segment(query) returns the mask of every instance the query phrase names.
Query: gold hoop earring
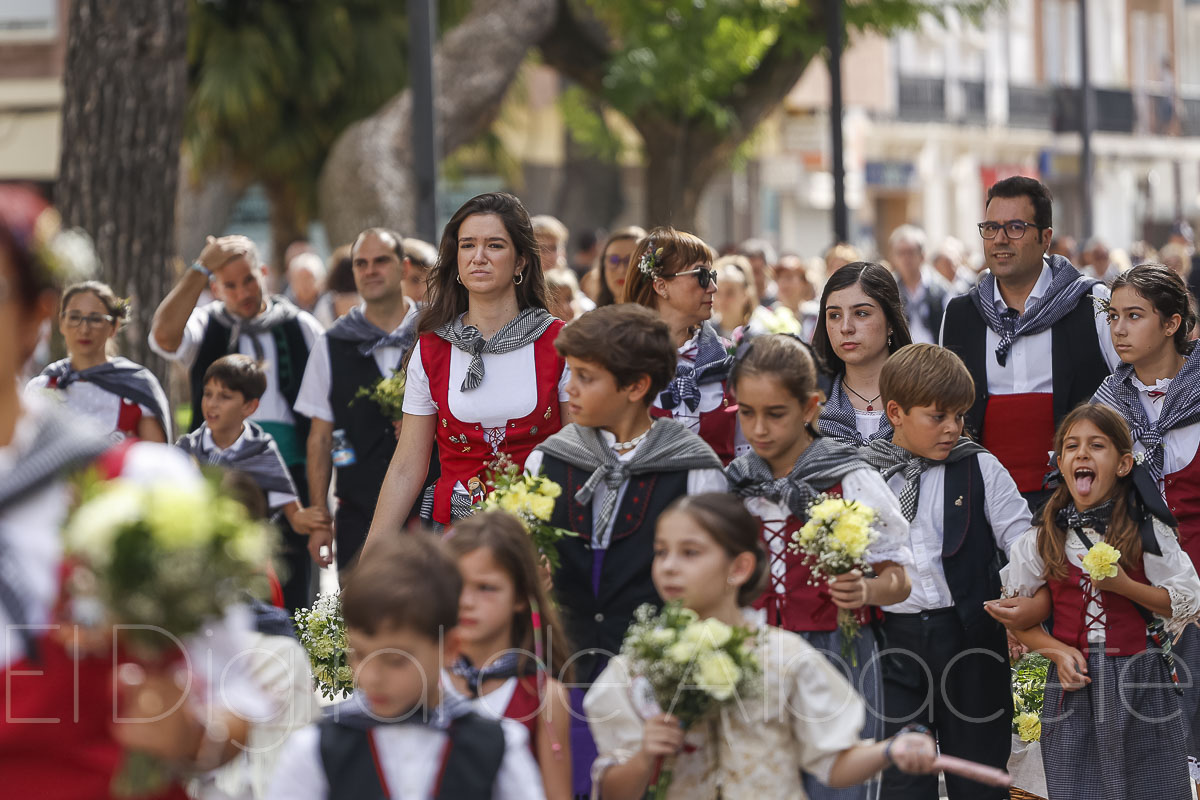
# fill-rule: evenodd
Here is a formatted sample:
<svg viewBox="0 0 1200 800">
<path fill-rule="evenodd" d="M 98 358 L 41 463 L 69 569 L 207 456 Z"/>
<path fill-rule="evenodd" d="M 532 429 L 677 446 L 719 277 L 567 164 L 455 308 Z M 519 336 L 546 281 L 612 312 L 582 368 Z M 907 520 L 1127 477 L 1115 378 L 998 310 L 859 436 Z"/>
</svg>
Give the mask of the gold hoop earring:
<svg viewBox="0 0 1200 800">
<path fill-rule="evenodd" d="M 524 273 L 518 273 L 514 276 L 513 281 L 514 285 L 522 285 L 524 278 Z"/>
<path fill-rule="evenodd" d="M 461 286 L 462 282 L 461 279 L 461 275 L 458 273 L 456 273 L 456 280 Z"/>
</svg>

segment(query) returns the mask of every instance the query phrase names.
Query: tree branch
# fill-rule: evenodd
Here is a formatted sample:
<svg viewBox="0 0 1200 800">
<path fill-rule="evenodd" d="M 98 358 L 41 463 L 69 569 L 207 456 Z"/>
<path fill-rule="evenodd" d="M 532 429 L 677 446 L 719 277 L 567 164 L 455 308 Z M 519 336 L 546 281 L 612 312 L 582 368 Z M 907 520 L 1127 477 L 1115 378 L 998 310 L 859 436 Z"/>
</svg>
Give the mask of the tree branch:
<svg viewBox="0 0 1200 800">
<path fill-rule="evenodd" d="M 610 38 L 605 27 L 582 2 L 567 0 L 556 0 L 557 11 L 554 24 L 538 44 L 545 62 L 599 98 L 604 94 L 603 80 L 612 52 Z"/>
</svg>

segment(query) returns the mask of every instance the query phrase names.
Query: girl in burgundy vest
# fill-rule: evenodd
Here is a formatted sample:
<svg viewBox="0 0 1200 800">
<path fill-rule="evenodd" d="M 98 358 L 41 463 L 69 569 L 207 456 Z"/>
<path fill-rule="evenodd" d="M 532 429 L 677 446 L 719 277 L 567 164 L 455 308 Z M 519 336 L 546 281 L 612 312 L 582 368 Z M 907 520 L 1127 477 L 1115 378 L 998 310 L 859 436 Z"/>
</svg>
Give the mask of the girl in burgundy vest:
<svg viewBox="0 0 1200 800">
<path fill-rule="evenodd" d="M 819 436 L 812 424 L 819 410 L 815 363 L 808 347 L 792 336 L 772 335 L 754 338 L 734 363 L 730 380 L 738 395 L 740 419 L 754 451 L 734 460 L 726 470 L 732 492 L 743 498 L 747 509 L 757 518 L 768 557 L 767 590 L 753 605 L 765 611 L 767 623 L 798 633 L 823 652 L 864 696 L 868 712 L 862 738 L 883 738 L 882 690 L 876 638 L 868 607 L 894 604 L 907 598 L 911 587 L 903 565 L 913 563 L 908 541 L 908 526 L 894 494 L 876 471 L 858 458 L 856 449 L 838 440 Z M 875 510 L 878 539 L 870 548 L 874 577 L 867 578 L 855 570 L 831 584 L 812 584 L 812 574 L 801 556 L 788 551 L 791 534 L 804 525 L 808 505 L 822 492 L 859 501 Z M 833 790 L 806 774 L 804 787 L 809 798 L 855 800 L 875 797 L 879 787 L 873 783 Z M 839 608 L 859 609 L 860 635 L 852 642 L 845 642 L 837 623 Z M 852 646 L 855 659 L 842 657 Z"/>
<path fill-rule="evenodd" d="M 1145 463 L 1178 523 L 1179 544 L 1195 565 L 1200 564 L 1200 349 L 1188 337 L 1196 325 L 1187 286 L 1176 273 L 1161 265 L 1142 264 L 1120 275 L 1114 280 L 1108 314 L 1113 344 L 1123 363 L 1102 383 L 1093 400 L 1115 408 L 1130 424 L 1136 453 L 1144 453 Z M 1190 733 L 1189 762 L 1193 781 L 1200 781 L 1200 690 L 1184 693 Z M 1190 675 L 1200 675 L 1200 631 L 1189 625 L 1176 644 L 1175 657 L 1187 665 Z"/>
<path fill-rule="evenodd" d="M 456 690 L 473 699 L 474 709 L 489 718 L 511 718 L 528 727 L 530 747 L 539 764 L 547 800 L 570 800 L 572 781 L 567 692 L 557 678 L 569 674 L 570 667 L 559 664 L 570 653 L 558 615 L 545 590 L 537 555 L 526 532 L 518 519 L 501 510 L 476 514 L 455 524 L 448 535 L 450 550 L 456 555 L 464 583 L 459 608 L 460 657 L 450 666 L 450 680 Z"/>
<path fill-rule="evenodd" d="M 529 216 L 518 198 L 506 193 L 489 193 L 472 198 L 455 213 L 444 230 L 437 263 L 430 274 L 426 305 L 418 324 L 419 339 L 408 360 L 401 435 L 384 482 L 365 548 L 369 548 L 373 537 L 398 531 L 416 503 L 422 517 L 444 526 L 469 514 L 472 504 L 488 492 L 483 476 L 489 463 L 504 452 L 519 466 L 537 444 L 562 427 L 565 374 L 564 362 L 552 345 L 563 323 L 548 314 L 543 272 Z M 442 475 L 426 487 L 430 452 L 436 441 Z"/>
<path fill-rule="evenodd" d="M 679 354 L 675 377 L 652 405 L 651 414 L 656 417 L 672 417 L 700 436 L 717 454 L 725 464 L 749 449 L 738 425 L 736 403 L 727 385 L 732 359 L 728 352 L 730 343 L 720 338 L 710 321 L 717 277 L 712 265 L 717 254 L 697 236 L 668 227 L 652 229 L 638 244 L 631 257 L 625 285 L 625 300 L 656 310 L 669 327 Z"/>
<path fill-rule="evenodd" d="M 1067 415 L 1055 438 L 1055 451 L 1063 480 L 1045 507 L 1038 527 L 1016 541 L 1002 575 L 1006 594 L 1030 596 L 1044 585 L 1050 589 L 1054 623 L 1050 634 L 1038 627 L 1014 633 L 1029 649 L 1044 653 L 1053 662 L 1047 679 L 1041 727 L 1041 747 L 1050 798 L 1149 797 L 1184 800 L 1192 796 L 1186 760 L 1188 746 L 1180 699 L 1172 681 L 1172 661 L 1158 647 L 1200 616 L 1200 578 L 1169 527 L 1152 512 L 1161 500 L 1135 491 L 1133 443 L 1126 422 L 1111 408 L 1084 404 Z M 1114 576 L 1094 577 L 1082 566 L 1090 548 L 1102 541 L 1121 552 Z"/>
</svg>

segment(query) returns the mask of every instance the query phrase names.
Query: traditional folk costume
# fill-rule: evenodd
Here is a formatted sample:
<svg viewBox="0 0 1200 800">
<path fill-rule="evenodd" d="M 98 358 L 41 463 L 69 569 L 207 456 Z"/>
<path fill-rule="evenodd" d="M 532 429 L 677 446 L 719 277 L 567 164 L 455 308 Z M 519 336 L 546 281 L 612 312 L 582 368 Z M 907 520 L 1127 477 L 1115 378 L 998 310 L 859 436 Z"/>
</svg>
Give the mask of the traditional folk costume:
<svg viewBox="0 0 1200 800">
<path fill-rule="evenodd" d="M 725 465 L 749 448 L 738 423 L 736 402 L 728 385 L 728 377 L 734 359 L 727 350 L 729 344 L 720 338 L 711 323 L 704 321 L 693 337 L 680 347 L 676 376 L 655 400 L 649 413 L 656 418 L 670 417 L 681 423 L 710 445 Z"/>
<path fill-rule="evenodd" d="M 1076 691 L 1063 691 L 1056 666 L 1051 664 L 1045 689 L 1041 733 L 1041 749 L 1050 800 L 1107 797 L 1186 800 L 1192 796 L 1186 760 L 1188 743 L 1180 696 L 1174 691 L 1169 661 L 1148 636 L 1147 619 L 1160 619 L 1118 593 L 1097 590 L 1081 566 L 1090 544 L 1104 540 L 1112 508 L 1111 502 L 1081 513 L 1071 503 L 1061 512 L 1057 523 L 1066 530 L 1065 555 L 1069 575 L 1064 579 L 1044 579 L 1045 565 L 1037 550 L 1037 530 L 1030 531 L 1015 543 L 1002 574 L 1005 596 L 1032 596 L 1043 584 L 1050 588 L 1053 606 L 1053 636 L 1085 654 L 1091 683 Z M 1168 526 L 1152 515 L 1141 523 L 1143 562 L 1126 573 L 1135 581 L 1168 589 L 1173 613 L 1165 621 L 1165 637 L 1172 637 L 1200 615 L 1200 577 Z"/>
<path fill-rule="evenodd" d="M 876 408 L 869 404 L 868 410 L 859 410 L 852 405 L 844 387 L 844 373 L 839 373 L 833 379 L 827 400 L 822 409 L 817 425 L 822 434 L 856 447 L 864 446 L 877 439 L 891 440 L 893 428 L 882 407 Z"/>
<path fill-rule="evenodd" d="M 513 721 L 488 719 L 472 711 L 469 702 L 456 693 L 444 691 L 442 704 L 429 713 L 419 708 L 395 720 L 382 719 L 371 713 L 361 693 L 326 709 L 322 722 L 294 733 L 284 746 L 267 798 L 273 800 L 385 800 L 391 798 L 426 800 L 474 800 L 488 796 L 497 800 L 537 800 L 544 797 L 540 773 L 529 751 L 525 728 Z"/>
<path fill-rule="evenodd" d="M 1178 374 L 1172 378 L 1160 379 L 1151 387 L 1139 381 L 1132 365 L 1123 363 L 1102 383 L 1093 400 L 1115 408 L 1128 422 L 1134 439 L 1135 453 L 1144 454 L 1144 464 L 1156 482 L 1178 524 L 1178 544 L 1195 566 L 1200 564 L 1200 350 L 1193 343 Z M 1186 711 L 1190 739 L 1189 764 L 1193 781 L 1200 781 L 1200 693 L 1200 630 L 1193 624 L 1184 628 L 1174 646 L 1174 657 L 1182 664 L 1180 677 L 1186 685 L 1182 701 Z"/>
<path fill-rule="evenodd" d="M 234 443 L 223 449 L 217 446 L 205 422 L 198 429 L 182 437 L 176 442 L 176 446 L 194 458 L 198 463 L 247 473 L 264 493 L 269 510 L 276 512 L 298 499 L 297 488 L 278 448 L 272 437 L 247 419 L 243 424 L 243 431 Z"/>
<path fill-rule="evenodd" d="M 103 477 L 119 477 L 139 482 L 200 480 L 193 465 L 170 446 L 152 443 L 130 443 L 105 453 L 110 443 L 101 430 L 94 430 L 34 397 L 26 400 L 12 443 L 0 449 L 0 623 L 10 633 L 0 645 L 0 666 L 7 689 L 0 727 L 0 768 L 4 796 L 50 800 L 110 797 L 110 786 L 124 755 L 113 735 L 113 653 L 76 653 L 55 633 L 64 625 L 61 583 L 65 572 L 60 534 L 70 503 L 69 473 L 94 463 Z M 213 623 L 210 640 L 187 642 L 189 662 L 200 671 L 212 665 L 216 671 L 194 676 L 201 683 L 214 674 L 222 676 L 222 700 L 237 700 L 239 713 L 248 718 L 265 717 L 267 709 L 238 668 L 221 671 L 230 664 L 217 651 L 232 655 L 243 647 L 236 630 L 224 623 Z M 173 784 L 156 798 L 186 800 L 183 788 Z"/>
<path fill-rule="evenodd" d="M 860 743 L 859 735 L 866 715 L 861 698 L 836 668 L 800 636 L 747 618 L 747 623 L 762 629 L 758 658 L 763 672 L 761 694 L 724 705 L 716 717 L 686 732 L 683 748 L 675 760 L 667 798 L 754 798 L 758 800 L 789 800 L 806 797 L 802 773 L 826 782 L 840 753 Z M 586 697 L 584 705 L 600 754 L 593 771 L 597 787 L 605 769 L 628 760 L 642 747 L 644 719 L 635 710 L 628 687 L 633 677 L 623 655 L 611 660 Z"/>
<path fill-rule="evenodd" d="M 169 403 L 157 378 L 147 368 L 121 357 L 116 357 L 104 363 L 82 370 L 73 369 L 69 359 L 63 359 L 49 365 L 28 383 L 27 391 L 37 389 L 57 390 L 71 410 L 94 420 L 103 429 L 112 432 L 114 440 L 138 436 L 138 425 L 144 417 L 153 417 L 162 427 L 167 441 L 171 440 L 172 427 Z"/>
<path fill-rule="evenodd" d="M 297 413 L 332 424 L 334 430 L 343 430 L 355 456 L 353 465 L 335 465 L 337 506 L 334 512 L 337 566 L 340 571 L 348 567 L 364 543 L 397 441 L 392 420 L 386 418 L 377 404 L 357 394 L 362 389 L 369 390 L 379 381 L 401 370 L 404 354 L 414 345 L 419 314 L 416 304 L 406 300 L 408 312 L 399 326 L 389 334 L 366 319 L 362 306 L 356 307 L 336 322 L 314 345 L 295 406 Z"/>
<path fill-rule="evenodd" d="M 893 736 L 905 722 L 920 722 L 935 731 L 941 752 L 1004 769 L 1011 749 L 1012 700 L 1005 629 L 984 611 L 984 601 L 1001 596 L 997 557 L 1031 527 L 1031 514 L 1012 479 L 997 458 L 966 438 L 961 438 L 945 461 L 930 461 L 882 439 L 861 450 L 861 457 L 879 471 L 899 500 L 904 517 L 909 520 L 912 592 L 906 600 L 884 608 L 883 632 L 891 654 L 883 663 L 885 732 Z M 884 773 L 882 796 L 892 800 L 937 800 L 937 776 L 904 774 L 892 768 Z M 945 776 L 950 800 L 1007 798 L 1007 791 L 984 786 L 953 775 Z"/>
<path fill-rule="evenodd" d="M 466 680 L 471 709 L 488 719 L 510 719 L 526 727 L 530 751 L 537 759 L 537 744 L 540 735 L 553 735 L 552 731 L 540 725 L 544 693 L 539 681 L 537 666 L 531 658 L 523 657 L 510 649 L 481 667 L 476 667 L 464 656 L 460 656 L 450 667 L 449 672 Z M 503 679 L 500 686 L 485 694 L 479 694 L 485 681 Z M 451 685 L 448 680 L 443 680 L 443 687 Z"/>
<path fill-rule="evenodd" d="M 568 376 L 563 358 L 555 350 L 554 341 L 564 324 L 542 309 L 528 308 L 488 340 L 483 340 L 475 327 L 463 325 L 461 318 L 419 338 L 409 362 L 403 409 L 407 415 L 436 415 L 436 438 L 441 474 L 435 483 L 426 489 L 421 500 L 421 516 L 444 526 L 471 513 L 472 504 L 485 496 L 484 471 L 500 452 L 520 466 L 537 444 L 562 427 L 560 403 L 566 400 L 565 383 Z"/>
<path fill-rule="evenodd" d="M 734 460 L 726 470 L 730 491 L 744 499 L 746 507 L 759 521 L 770 564 L 767 591 L 754 605 L 764 610 L 767 623 L 799 634 L 825 655 L 862 694 L 868 713 L 862 739 L 883 739 L 883 701 L 876 632 L 871 623 L 877 619 L 871 608 L 865 606 L 857 615 L 862 629 L 852 644 L 856 658 L 851 661 L 843 657 L 845 643 L 838 627 L 838 610 L 824 581 L 811 585 L 812 574 L 803 556 L 789 550 L 792 534 L 805 524 L 808 506 L 822 493 L 859 502 L 874 510 L 877 516 L 872 526 L 878 537 L 870 549 L 872 563 L 891 561 L 903 566 L 913 564 L 908 545 L 908 526 L 894 495 L 874 469 L 858 458 L 857 450 L 833 439 L 817 438 L 802 454 L 788 476 L 776 480 L 769 465 L 753 451 Z M 815 800 L 865 800 L 878 795 L 878 781 L 842 789 L 832 789 L 805 775 L 805 793 Z"/>
<path fill-rule="evenodd" d="M 302 505 L 308 505 L 305 459 L 309 426 L 308 419 L 294 410 L 311 347 L 324 330 L 316 319 L 281 296 L 265 297 L 266 310 L 252 319 L 244 319 L 229 312 L 223 302 L 217 301 L 193 309 L 185 326 L 181 343 L 174 352 L 161 349 L 153 335 L 149 337 L 150 349 L 162 357 L 180 364 L 189 372 L 193 417 L 188 431 L 198 429 L 203 421 L 202 404 L 205 371 L 219 358 L 236 353 L 247 355 L 266 365 L 267 387 L 251 420 L 272 436 L 287 465 Z M 312 561 L 307 550 L 308 539 L 292 530 L 286 522 L 281 525 L 283 532 L 283 557 L 289 571 L 283 589 L 287 608 L 292 611 L 309 605 L 309 581 Z"/>
<path fill-rule="evenodd" d="M 1081 275 L 1065 258 L 1049 255 L 1027 301 L 1024 314 L 1006 306 L 994 275 L 988 272 L 967 295 L 952 299 L 947 306 L 940 342 L 961 357 L 975 381 L 976 399 L 966 416 L 967 430 L 1000 460 L 1032 505 L 1040 505 L 1047 495 L 1042 492 L 1057 423 L 1075 406 L 1089 399 L 1105 376 L 1121 362 L 1112 347 L 1106 317 L 1098 313 L 1094 300 L 1107 300 L 1110 292 L 1103 284 Z"/>
<path fill-rule="evenodd" d="M 572 661 L 579 685 L 590 685 L 608 660 L 604 654 L 617 654 L 635 610 L 644 603 L 661 604 L 651 578 L 654 530 L 659 515 L 679 496 L 727 489 L 720 459 L 704 441 L 673 420 L 658 419 L 635 448 L 620 455 L 614 451 L 615 437 L 607 431 L 571 424 L 539 445 L 524 464 L 530 473 L 541 471 L 563 489 L 550 522 L 580 535 L 562 540 L 557 547 L 561 564 L 555 575 L 555 593 L 570 642 L 580 656 Z M 588 793 L 589 766 L 596 752 L 581 714 L 572 718 L 572 751 L 576 794 Z M 581 711 L 583 688 L 570 690 L 572 709 Z"/>
</svg>

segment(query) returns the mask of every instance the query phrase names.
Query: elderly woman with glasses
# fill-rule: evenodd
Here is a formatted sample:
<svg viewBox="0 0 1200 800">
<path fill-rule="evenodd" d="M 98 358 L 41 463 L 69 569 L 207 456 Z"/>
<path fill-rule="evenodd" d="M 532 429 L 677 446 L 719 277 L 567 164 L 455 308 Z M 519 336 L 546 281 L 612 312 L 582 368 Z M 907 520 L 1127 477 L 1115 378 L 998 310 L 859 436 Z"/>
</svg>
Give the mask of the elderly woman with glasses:
<svg viewBox="0 0 1200 800">
<path fill-rule="evenodd" d="M 109 355 L 108 346 L 128 313 L 128 305 L 107 285 L 94 280 L 70 286 L 63 294 L 59 315 L 59 329 L 65 341 L 68 357 L 51 364 L 28 383 L 27 390 L 48 390 L 60 397 L 71 410 L 93 420 L 116 440 L 128 437 L 162 443 L 168 441 L 171 430 L 169 405 L 159 381 L 148 369 L 125 358 Z"/>
<path fill-rule="evenodd" d="M 697 236 L 668 227 L 660 227 L 652 230 L 640 241 L 631 256 L 625 284 L 625 300 L 654 309 L 668 325 L 679 352 L 676 376 L 654 402 L 650 414 L 659 417 L 672 417 L 685 425 L 708 443 L 726 464 L 738 455 L 749 450 L 737 421 L 737 406 L 727 385 L 728 374 L 733 360 L 729 353 L 730 343 L 720 337 L 711 322 L 718 275 L 713 266 L 716 255 L 712 248 Z"/>
</svg>

